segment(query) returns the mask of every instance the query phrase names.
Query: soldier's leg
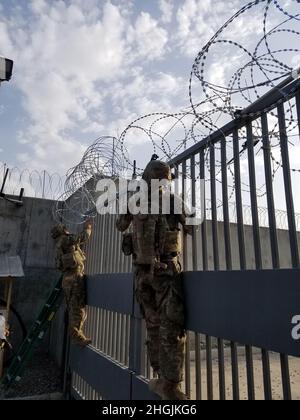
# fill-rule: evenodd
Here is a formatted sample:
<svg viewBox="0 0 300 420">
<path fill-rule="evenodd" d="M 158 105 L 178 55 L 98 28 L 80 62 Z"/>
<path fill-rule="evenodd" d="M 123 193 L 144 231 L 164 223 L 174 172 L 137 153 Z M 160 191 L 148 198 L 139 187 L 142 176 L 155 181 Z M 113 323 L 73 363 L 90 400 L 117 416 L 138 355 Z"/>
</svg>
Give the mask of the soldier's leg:
<svg viewBox="0 0 300 420">
<path fill-rule="evenodd" d="M 162 380 L 154 382 L 152 388 L 159 395 L 164 399 L 177 400 L 186 399 L 186 396 L 180 391 L 180 387 L 183 377 L 185 339 L 184 322 L 184 312 L 182 286 L 180 270 L 180 265 L 174 262 L 168 264 L 169 266 L 165 273 L 161 272 L 155 279 L 155 283 L 157 291 L 157 298 L 160 314 L 160 326 L 159 363 L 161 367 L 161 374 Z"/>
<path fill-rule="evenodd" d="M 87 317 L 85 305 L 85 287 L 84 278 L 76 274 L 74 278 L 71 297 L 71 323 L 73 328 L 80 333 L 82 333 L 83 327 Z"/>
<path fill-rule="evenodd" d="M 74 275 L 68 272 L 64 274 L 63 279 L 62 286 L 64 293 L 65 301 L 68 313 L 69 323 L 69 329 L 71 336 L 73 332 L 73 328 L 71 324 L 71 320 L 73 319 L 72 312 L 72 307 L 71 303 L 72 297 L 72 291 L 73 287 Z"/>
<path fill-rule="evenodd" d="M 136 298 L 140 306 L 146 324 L 147 332 L 147 339 L 146 344 L 151 366 L 156 374 L 160 377 L 159 352 L 159 344 L 160 340 L 159 338 L 160 320 L 155 298 L 155 293 L 150 284 L 152 277 L 147 267 L 135 267 L 135 288 Z"/>
<path fill-rule="evenodd" d="M 65 294 L 65 298 L 68 310 L 69 318 L 69 328 L 71 337 L 74 342 L 81 345 L 86 345 L 90 344 L 91 340 L 85 337 L 82 331 L 83 325 L 86 319 L 85 302 L 85 287 L 83 279 L 78 274 L 75 270 L 64 274 L 63 285 L 63 289 Z"/>
<path fill-rule="evenodd" d="M 184 352 L 185 345 L 184 314 L 182 282 L 181 272 L 179 264 L 171 263 L 170 266 L 173 272 L 173 276 L 169 278 L 169 284 L 166 293 L 161 302 L 160 311 L 161 324 L 160 329 L 160 361 L 162 368 L 162 375 L 168 380 L 172 382 L 181 382 L 183 378 Z"/>
</svg>

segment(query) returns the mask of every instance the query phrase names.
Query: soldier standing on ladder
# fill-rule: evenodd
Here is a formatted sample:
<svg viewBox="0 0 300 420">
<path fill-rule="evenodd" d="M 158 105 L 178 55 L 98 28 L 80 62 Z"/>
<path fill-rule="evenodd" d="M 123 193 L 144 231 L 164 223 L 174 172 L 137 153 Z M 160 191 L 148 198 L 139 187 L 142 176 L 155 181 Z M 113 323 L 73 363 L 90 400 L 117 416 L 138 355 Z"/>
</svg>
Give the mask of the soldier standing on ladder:
<svg viewBox="0 0 300 420">
<path fill-rule="evenodd" d="M 56 242 L 56 266 L 63 274 L 63 281 L 62 286 L 64 291 L 66 303 L 69 315 L 69 326 L 71 338 L 74 343 L 79 345 L 86 346 L 91 343 L 90 339 L 85 337 L 83 331 L 83 327 L 87 317 L 85 308 L 86 304 L 86 293 L 85 286 L 84 263 L 86 259 L 83 251 L 83 247 L 89 239 L 92 231 L 92 224 L 87 222 L 83 231 L 78 235 L 70 234 L 65 226 L 61 224 L 54 227 L 51 232 L 52 237 Z"/>
</svg>

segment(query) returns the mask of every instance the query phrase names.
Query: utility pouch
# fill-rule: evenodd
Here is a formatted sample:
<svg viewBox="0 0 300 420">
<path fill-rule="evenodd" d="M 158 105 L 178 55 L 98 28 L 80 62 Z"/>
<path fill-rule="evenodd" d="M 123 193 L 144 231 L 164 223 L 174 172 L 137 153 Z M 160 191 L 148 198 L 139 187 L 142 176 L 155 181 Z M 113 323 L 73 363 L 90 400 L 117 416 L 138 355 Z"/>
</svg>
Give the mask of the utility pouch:
<svg viewBox="0 0 300 420">
<path fill-rule="evenodd" d="M 125 233 L 127 234 L 123 234 L 122 245 L 122 252 L 123 252 L 125 256 L 131 256 L 133 253 L 133 237 L 132 233 Z"/>
<path fill-rule="evenodd" d="M 181 252 L 181 237 L 180 232 L 176 230 L 177 231 L 167 231 L 165 235 L 166 235 L 166 238 L 164 246 L 164 250 L 163 254 L 166 255 L 175 253 L 178 254 Z"/>
</svg>

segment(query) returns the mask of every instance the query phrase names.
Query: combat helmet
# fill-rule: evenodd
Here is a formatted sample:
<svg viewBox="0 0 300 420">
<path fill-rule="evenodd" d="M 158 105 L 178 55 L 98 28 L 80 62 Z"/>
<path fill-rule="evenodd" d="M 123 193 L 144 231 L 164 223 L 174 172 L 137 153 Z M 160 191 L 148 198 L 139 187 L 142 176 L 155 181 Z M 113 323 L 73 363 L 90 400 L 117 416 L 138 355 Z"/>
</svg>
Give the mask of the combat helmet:
<svg viewBox="0 0 300 420">
<path fill-rule="evenodd" d="M 153 155 L 151 160 L 146 167 L 142 176 L 142 179 L 146 181 L 149 185 L 150 184 L 152 180 L 156 179 L 161 180 L 165 179 L 170 181 L 173 180 L 170 166 L 166 163 L 162 161 L 158 160 L 158 156 L 157 155 Z"/>
<path fill-rule="evenodd" d="M 68 233 L 66 226 L 62 224 L 57 224 L 59 225 L 54 226 L 51 231 L 51 235 L 53 239 L 57 239 L 59 237 Z"/>
</svg>

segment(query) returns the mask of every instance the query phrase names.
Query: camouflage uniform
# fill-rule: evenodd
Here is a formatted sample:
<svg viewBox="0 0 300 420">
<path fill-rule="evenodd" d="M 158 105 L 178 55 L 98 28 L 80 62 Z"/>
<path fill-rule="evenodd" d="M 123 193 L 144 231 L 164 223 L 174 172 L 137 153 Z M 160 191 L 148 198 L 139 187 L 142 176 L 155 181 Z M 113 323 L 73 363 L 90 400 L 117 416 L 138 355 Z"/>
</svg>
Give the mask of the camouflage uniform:
<svg viewBox="0 0 300 420">
<path fill-rule="evenodd" d="M 159 378 L 152 389 L 164 399 L 185 399 L 184 395 L 178 390 L 183 377 L 184 350 L 185 342 L 183 296 L 182 285 L 182 269 L 179 261 L 180 247 L 180 239 L 179 222 L 189 234 L 189 229 L 185 224 L 185 215 L 174 215 L 174 195 L 171 199 L 171 215 L 139 215 L 133 216 L 129 214 L 119 216 L 117 223 L 117 229 L 123 232 L 133 224 L 132 243 L 136 298 L 140 305 L 142 313 L 145 319 L 147 330 L 147 348 L 152 368 Z M 145 170 L 143 177 L 148 183 L 152 179 L 170 179 L 171 173 L 169 167 L 161 162 L 155 161 L 149 164 Z M 125 247 L 130 242 L 130 234 L 125 234 Z M 158 172 L 163 170 L 163 176 Z M 157 385 L 161 385 L 159 391 Z"/>
<path fill-rule="evenodd" d="M 86 259 L 85 255 L 82 249 L 90 237 L 91 233 L 91 225 L 87 226 L 80 235 L 75 235 L 69 234 L 63 225 L 58 225 L 52 229 L 52 236 L 56 241 L 56 266 L 63 274 L 63 280 L 62 285 L 64 292 L 69 315 L 69 322 L 70 334 L 73 339 L 81 344 L 89 344 L 90 340 L 85 337 L 83 333 L 83 327 L 87 317 L 85 308 L 85 304 L 86 297 L 84 271 L 84 263 Z"/>
</svg>

